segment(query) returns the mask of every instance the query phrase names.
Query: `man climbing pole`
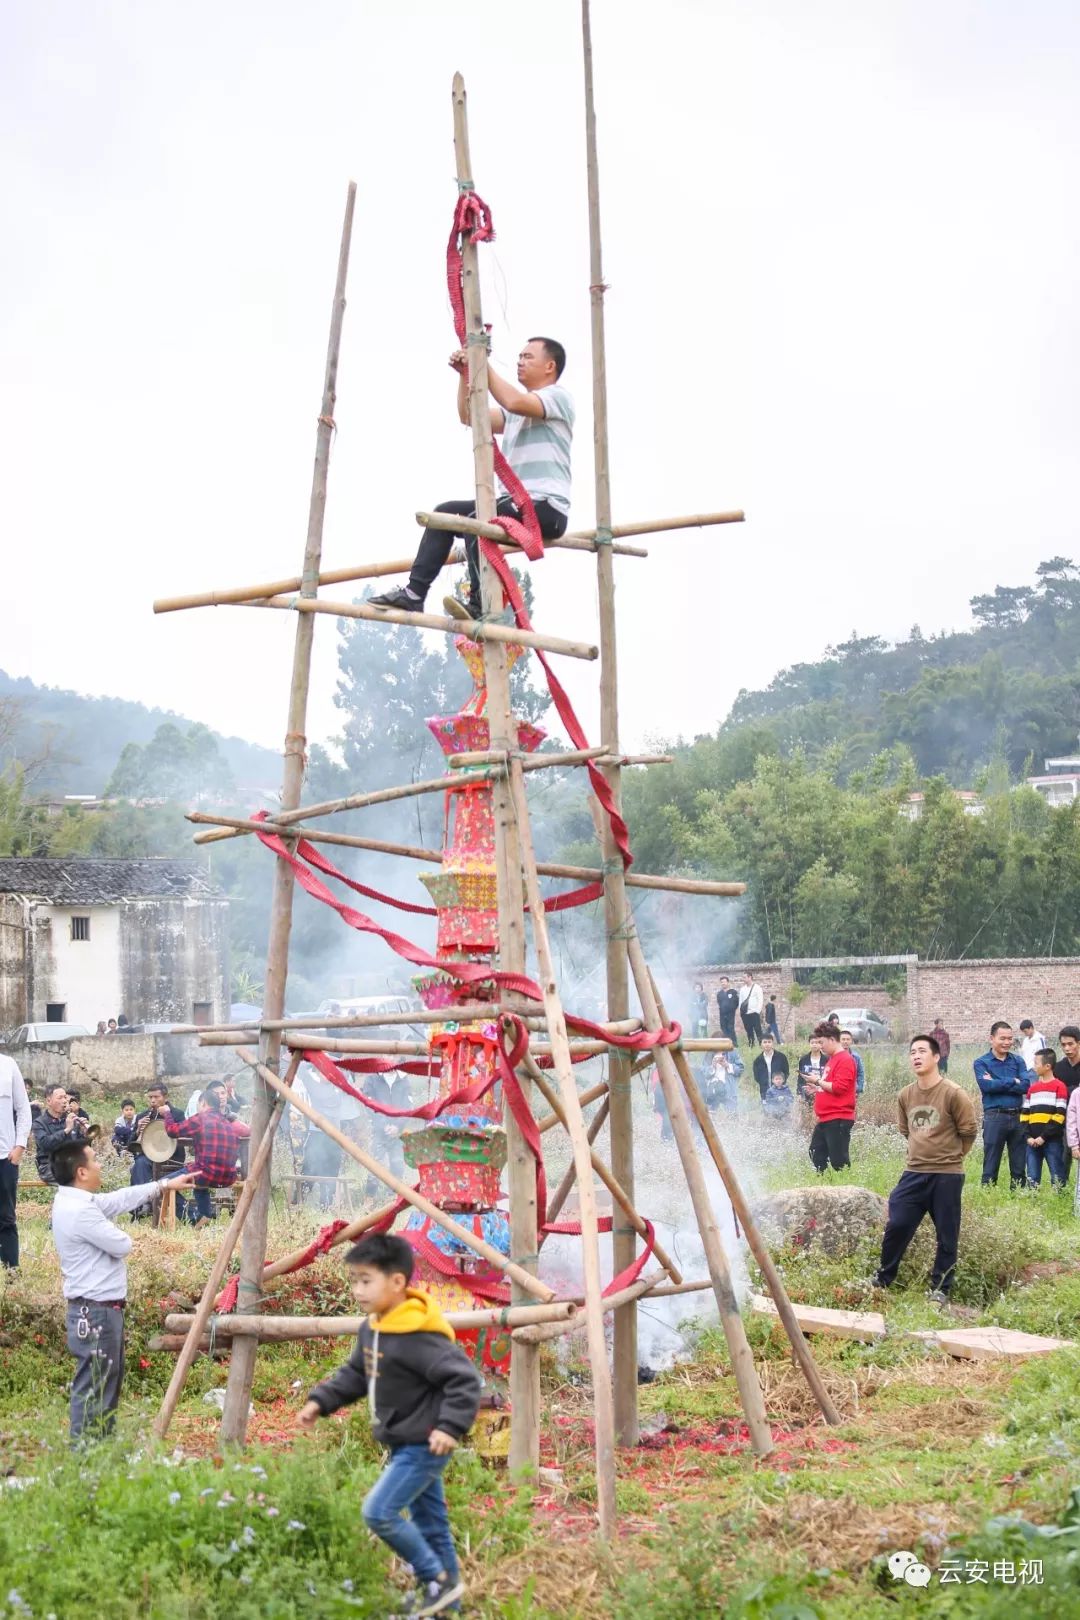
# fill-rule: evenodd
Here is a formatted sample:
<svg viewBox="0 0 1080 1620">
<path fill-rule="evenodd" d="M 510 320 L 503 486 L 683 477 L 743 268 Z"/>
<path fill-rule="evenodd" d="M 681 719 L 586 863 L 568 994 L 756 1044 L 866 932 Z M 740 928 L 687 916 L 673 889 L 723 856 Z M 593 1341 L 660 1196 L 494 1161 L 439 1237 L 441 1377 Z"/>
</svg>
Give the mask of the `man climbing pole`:
<svg viewBox="0 0 1080 1620">
<path fill-rule="evenodd" d="M 559 382 L 567 360 L 563 346 L 553 338 L 531 337 L 518 357 L 516 388 L 488 366 L 488 386 L 496 405 L 491 411 L 491 432 L 501 437 L 503 455 L 533 502 L 541 534 L 546 539 L 557 539 L 567 530 L 571 484 L 571 449 L 575 412 L 572 397 Z M 424 531 L 407 585 L 371 598 L 371 605 L 419 612 L 423 607 L 428 591 L 449 556 L 454 540 L 463 537 L 446 530 L 428 528 Z M 465 536 L 469 581 L 468 606 L 451 595 L 443 600 L 447 612 L 458 618 L 479 618 L 482 613 L 476 536 Z M 460 422 L 469 425 L 467 350 L 457 349 L 448 362 L 458 376 L 457 406 Z M 445 502 L 435 510 L 460 516 L 475 517 L 475 499 Z M 521 512 L 504 490 L 497 506 L 498 515 L 521 518 Z"/>
</svg>

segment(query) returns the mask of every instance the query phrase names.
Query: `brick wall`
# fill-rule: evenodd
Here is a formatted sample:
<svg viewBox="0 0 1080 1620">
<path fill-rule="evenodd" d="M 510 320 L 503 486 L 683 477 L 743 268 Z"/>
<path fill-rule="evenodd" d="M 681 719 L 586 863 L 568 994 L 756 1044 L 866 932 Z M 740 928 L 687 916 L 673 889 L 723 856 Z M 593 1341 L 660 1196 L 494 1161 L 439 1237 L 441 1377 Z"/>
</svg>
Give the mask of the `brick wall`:
<svg viewBox="0 0 1080 1620">
<path fill-rule="evenodd" d="M 809 989 L 804 1003 L 793 1009 L 786 998 L 794 977 L 787 963 L 711 965 L 697 969 L 686 986 L 678 1016 L 688 1018 L 692 984 L 701 981 L 709 998 L 710 1033 L 718 1033 L 716 993 L 724 973 L 738 989 L 747 966 L 766 992 L 776 991 L 781 1035 L 785 1041 L 794 1040 L 796 1027 L 815 1022 L 837 1006 L 870 1007 L 889 1022 L 894 1038 L 901 1040 L 930 1027 L 938 1015 L 956 1042 L 988 1043 L 990 1023 L 1004 1017 L 1017 1028 L 1022 1017 L 1030 1017 L 1053 1045 L 1063 1024 L 1080 1021 L 1080 958 L 1051 958 L 921 962 L 907 968 L 908 994 L 895 1004 L 882 986 L 835 986 L 827 990 Z"/>
<path fill-rule="evenodd" d="M 1005 1018 L 1016 1028 L 1022 1018 L 1031 1017 L 1037 1028 L 1056 1046 L 1059 1029 L 1066 1023 L 1080 1022 L 1080 958 L 1008 959 L 921 963 L 913 970 L 910 1014 L 913 1025 L 929 1028 L 939 1014 L 954 1041 L 988 1043 L 990 1025 L 996 1018 Z"/>
</svg>

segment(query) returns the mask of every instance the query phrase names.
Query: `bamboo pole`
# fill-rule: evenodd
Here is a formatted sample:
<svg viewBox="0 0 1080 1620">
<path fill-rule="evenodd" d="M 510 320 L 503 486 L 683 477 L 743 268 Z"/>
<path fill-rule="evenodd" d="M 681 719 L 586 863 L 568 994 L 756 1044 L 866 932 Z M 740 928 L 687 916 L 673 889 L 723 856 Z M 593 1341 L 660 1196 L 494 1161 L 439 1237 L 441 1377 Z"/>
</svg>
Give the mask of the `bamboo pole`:
<svg viewBox="0 0 1080 1620">
<path fill-rule="evenodd" d="M 477 245 L 465 239 L 462 245 L 462 287 L 468 360 L 468 403 L 473 449 L 477 519 L 489 523 L 496 515 L 494 461 L 488 381 L 488 340 L 483 319 Z M 498 890 L 499 964 L 506 971 L 524 973 L 526 959 L 523 902 L 521 883 L 522 859 L 508 780 L 504 777 L 495 780 L 492 790 Z M 535 1165 L 529 1148 L 510 1112 L 505 1120 L 511 1250 L 529 1268 L 537 1265 L 538 1244 Z M 509 1458 L 510 1471 L 535 1473 L 539 1465 L 541 1399 L 539 1350 L 529 1348 L 511 1359 L 510 1396 L 513 1413 Z M 495 639 L 483 642 L 490 749 L 510 754 L 517 749 L 517 729 L 512 715 L 506 647 Z M 452 89 L 453 120 L 456 173 L 459 191 L 472 185 L 466 94 L 463 76 L 455 74 Z M 503 609 L 503 593 L 496 574 L 481 550 L 478 558 L 482 608 L 488 616 Z M 531 1084 L 526 1076 L 520 1083 L 526 1103 L 531 1109 Z M 520 1291 L 514 1290 L 512 1303 L 522 1303 Z"/>
<path fill-rule="evenodd" d="M 603 1286 L 600 1261 L 598 1219 L 592 1169 L 599 1164 L 590 1147 L 573 1072 L 570 1044 L 557 986 L 536 868 L 525 781 L 519 762 L 511 761 L 509 781 L 517 822 L 534 945 L 565 1126 L 571 1141 L 578 1183 L 587 1334 L 592 1381 L 599 1526 L 602 1535 L 609 1539 L 614 1533 L 616 1513 L 614 1411 L 601 1304 Z M 608 1183 L 620 1208 L 628 1215 L 633 1209 L 621 1187 L 612 1179 Z M 542 1088 L 550 1105 L 554 1101 L 549 1088 Z"/>
<path fill-rule="evenodd" d="M 559 753 L 541 754 L 521 757 L 522 766 L 525 771 L 554 767 L 573 766 L 587 763 L 608 752 L 603 746 Z M 505 767 L 508 762 L 508 755 L 490 750 L 451 755 L 447 761 L 448 769 L 453 772 L 490 764 Z"/>
<path fill-rule="evenodd" d="M 657 1070 L 675 1140 L 684 1169 L 734 1373 L 754 1450 L 760 1455 L 767 1455 L 773 1447 L 763 1396 L 732 1283 L 731 1274 L 696 1149 L 674 1058 L 666 1046 L 657 1048 Z M 640 941 L 635 932 L 627 941 L 628 958 L 647 1027 L 658 1029 L 664 1026 Z"/>
<path fill-rule="evenodd" d="M 290 827 L 273 820 L 262 822 L 251 819 L 189 812 L 186 818 L 251 833 L 272 833 L 290 830 L 294 836 L 316 843 L 320 842 L 438 864 L 443 857 L 440 851 L 354 835 L 322 833 L 304 826 Z M 630 871 L 624 875 L 624 883 L 630 887 L 700 896 L 723 897 L 738 897 L 746 892 L 746 883 L 637 873 Z M 538 875 L 572 879 L 584 882 L 599 881 L 605 874 L 601 868 L 585 868 L 564 863 L 537 862 Z M 220 840 L 224 836 L 220 831 L 194 835 L 193 842 L 199 845 Z"/>
<path fill-rule="evenodd" d="M 231 604 L 235 606 L 282 609 L 307 614 L 322 614 L 334 617 L 397 624 L 438 631 L 455 636 L 465 635 L 469 639 L 482 644 L 494 642 L 542 650 L 550 654 L 588 661 L 597 659 L 599 649 L 588 644 L 486 620 L 460 619 L 444 615 L 374 606 L 364 602 L 334 602 L 314 597 L 294 596 L 287 598 L 270 598 L 265 601 Z"/>
<path fill-rule="evenodd" d="M 353 1220 L 330 1240 L 329 1248 L 335 1248 L 354 1241 L 367 1231 L 387 1220 L 395 1210 L 395 1203 L 390 1203 Z M 264 1266 L 262 1277 L 263 1287 L 276 1277 L 290 1273 L 297 1268 L 309 1245 L 304 1246 Z"/>
<path fill-rule="evenodd" d="M 427 1215 L 475 1253 L 515 1281 L 536 1299 L 546 1303 L 555 1298 L 554 1292 L 513 1260 L 509 1260 L 483 1239 L 478 1238 L 413 1187 L 401 1180 L 354 1142 L 300 1096 L 288 1093 L 275 1076 L 251 1054 L 241 1050 L 241 1054 L 271 1090 L 287 1096 L 290 1103 L 359 1164 L 397 1195 Z"/>
<path fill-rule="evenodd" d="M 551 1224 L 556 1221 L 576 1180 L 577 1170 L 576 1162 L 572 1159 L 563 1177 L 555 1191 L 549 1198 L 545 1219 L 546 1224 Z M 610 1103 L 609 1098 L 605 1095 L 601 1104 L 589 1125 L 587 1136 L 590 1147 L 594 1144 L 608 1118 Z M 549 1116 L 551 1124 L 562 1124 L 561 1116 L 553 1115 Z"/>
<path fill-rule="evenodd" d="M 520 1327 L 513 1330 L 511 1336 L 515 1343 L 524 1342 L 538 1344 L 552 1341 L 581 1328 L 584 1324 L 580 1316 L 570 1319 Z M 637 1300 L 650 1292 L 656 1281 L 655 1276 L 649 1279 L 643 1279 L 602 1299 L 602 1308 L 605 1315 L 627 1306 L 636 1307 Z"/>
<path fill-rule="evenodd" d="M 439 1009 L 416 1009 L 398 1013 L 314 1016 L 271 1020 L 254 1019 L 213 1025 L 172 1025 L 169 1034 L 254 1033 L 270 1028 L 282 1031 L 308 1030 L 317 1033 L 332 1029 L 354 1029 L 437 1024 L 453 1021 L 457 1023 L 490 1020 L 511 1009 L 532 1030 L 545 1030 L 547 1020 L 540 1014 L 524 1014 L 497 1003 L 455 1004 Z M 614 1023 L 604 1022 L 597 1026 L 608 1035 L 635 1034 L 641 1027 L 641 1018 L 631 1017 Z"/>
<path fill-rule="evenodd" d="M 614 1204 L 623 1214 L 637 1234 L 644 1240 L 648 1240 L 648 1226 L 636 1210 L 616 1178 L 590 1144 L 590 1157 L 593 1171 L 610 1193 Z M 570 1129 L 565 1112 L 558 1096 L 542 1072 L 527 1056 L 525 1061 L 530 1070 L 534 1083 L 566 1129 Z M 653 1253 L 673 1282 L 681 1282 L 682 1274 L 658 1242 L 654 1240 Z"/>
<path fill-rule="evenodd" d="M 673 1056 L 676 1069 L 741 1228 L 771 1294 L 796 1359 L 827 1423 L 834 1425 L 841 1423 L 841 1417 L 824 1384 L 808 1343 L 792 1307 L 781 1277 L 764 1242 L 727 1156 L 696 1081 L 683 1054 L 676 1052 Z M 661 1017 L 667 1017 L 653 980 L 653 987 Z"/>
<path fill-rule="evenodd" d="M 154 614 L 160 614 L 202 607 L 212 607 L 255 601 L 300 590 L 304 582 L 302 576 L 291 576 L 283 579 L 246 586 L 158 599 L 152 603 Z M 319 587 L 399 574 L 410 571 L 414 558 L 407 558 L 346 567 L 342 569 L 320 571 L 317 582 Z M 447 560 L 446 567 L 465 561 L 464 552 L 454 552 Z"/>
<path fill-rule="evenodd" d="M 429 1056 L 428 1043 L 421 1041 L 351 1039 L 285 1030 L 284 1043 L 292 1050 L 322 1050 L 364 1055 L 397 1056 L 408 1058 L 420 1058 Z M 569 1051 L 580 1060 L 623 1050 L 603 1039 L 571 1038 Z M 723 1052 L 731 1049 L 731 1042 L 724 1037 L 695 1037 L 682 1039 L 678 1044 L 685 1051 L 703 1053 Z M 208 1047 L 240 1046 L 246 1044 L 248 1037 L 243 1031 L 233 1030 L 220 1032 L 208 1030 L 200 1036 L 200 1045 Z M 550 1056 L 554 1048 L 544 1042 L 537 1042 L 532 1049 L 535 1056 Z"/>
<path fill-rule="evenodd" d="M 595 513 L 598 536 L 613 537 L 610 480 L 603 265 L 591 25 L 589 0 L 581 0 L 589 240 Z M 624 933 L 634 920 L 627 904 L 621 854 L 606 816 L 600 827 L 604 867 L 605 962 L 608 1017 L 624 1017 L 629 1009 L 629 984 Z M 597 587 L 600 629 L 600 736 L 612 757 L 619 754 L 618 674 L 614 568 L 611 545 L 597 546 Z M 637 1310 L 629 1304 L 616 1313 L 614 1325 L 613 1379 L 617 1434 L 620 1445 L 631 1449 L 638 1441 Z M 610 1065 L 610 1149 L 612 1169 L 632 1199 L 635 1176 L 630 1055 L 613 1052 Z M 612 1235 L 613 1270 L 618 1274 L 633 1262 L 636 1250 L 635 1233 L 615 1220 Z M 600 766 L 618 807 L 621 803 L 621 770 L 615 758 L 608 758 Z"/>
<path fill-rule="evenodd" d="M 494 524 L 446 513 L 417 511 L 415 517 L 418 525 L 445 531 L 480 536 L 497 541 L 505 552 L 521 551 L 516 542 L 509 542 L 505 531 Z M 598 549 L 594 531 L 578 531 L 544 542 L 545 547 L 593 552 Z M 649 552 L 640 548 L 617 545 L 614 548 L 618 554 L 641 558 L 647 557 Z"/>
<path fill-rule="evenodd" d="M 605 1098 L 608 1091 L 608 1082 L 604 1079 L 585 1091 L 579 1094 L 579 1105 L 583 1107 L 600 1098 Z M 545 1133 L 561 1123 L 559 1116 L 553 1113 L 543 1117 L 537 1121 L 537 1129 L 540 1134 Z M 598 1118 L 602 1115 L 601 1124 L 607 1116 L 607 1107 L 598 1112 Z M 595 1117 L 592 1125 L 596 1124 Z"/>
<path fill-rule="evenodd" d="M 691 528 L 700 528 L 744 521 L 744 513 L 741 509 L 721 512 L 664 518 L 608 527 L 608 531 L 616 542 L 623 537 L 638 536 Z M 505 542 L 505 532 L 492 525 L 450 514 L 417 512 L 416 521 L 423 526 L 480 535 Z M 598 552 L 608 549 L 622 555 L 645 556 L 649 553 L 615 544 L 609 547 L 606 539 L 597 543 L 597 529 L 568 532 L 558 541 L 545 541 L 545 545 L 574 545 L 582 541 L 592 542 L 585 549 Z"/>
<path fill-rule="evenodd" d="M 332 1317 L 252 1315 L 229 1315 L 211 1316 L 207 1329 L 217 1338 L 230 1338 L 250 1333 L 262 1339 L 276 1342 L 356 1335 L 367 1318 L 363 1316 L 342 1316 Z M 549 1303 L 518 1307 L 495 1307 L 446 1312 L 445 1319 L 456 1331 L 494 1325 L 511 1328 L 556 1322 L 569 1322 L 578 1314 L 578 1306 L 572 1301 L 553 1301 Z M 198 1318 L 188 1313 L 169 1313 L 165 1319 L 165 1331 L 170 1334 L 188 1333 Z"/>
<path fill-rule="evenodd" d="M 350 181 L 341 240 L 317 434 L 301 587 L 304 596 L 314 598 L 320 568 L 330 452 L 356 187 Z M 301 614 L 297 619 L 287 721 L 281 806 L 286 813 L 300 803 L 305 763 L 307 710 L 314 626 L 314 619 Z M 275 861 L 263 1010 L 267 1018 L 280 1018 L 284 1011 L 294 884 L 293 869 L 286 860 Z M 270 1187 L 269 1160 L 255 1183 L 249 1218 L 243 1229 L 239 1289 L 241 1303 L 257 1303 L 265 1253 Z M 258 1340 L 250 1338 L 237 1340 L 230 1366 L 220 1432 L 221 1443 L 243 1443 L 246 1433 Z M 251 1152 L 255 1154 L 271 1117 L 271 1102 L 265 1086 L 256 1083 L 251 1129 Z M 276 1032 L 264 1033 L 259 1048 L 263 1063 L 276 1068 L 281 1044 Z"/>
<path fill-rule="evenodd" d="M 153 1432 L 160 1439 L 166 1434 L 191 1367 L 199 1351 L 202 1338 L 213 1311 L 214 1303 L 263 1175 L 269 1164 L 278 1122 L 286 1104 L 280 1100 L 271 1110 L 266 1128 L 250 1161 L 245 1184 L 216 1255 L 195 1312 L 186 1323 L 187 1335 L 153 1426 Z M 286 1084 L 291 1085 L 300 1061 L 295 1058 L 289 1068 Z"/>
</svg>

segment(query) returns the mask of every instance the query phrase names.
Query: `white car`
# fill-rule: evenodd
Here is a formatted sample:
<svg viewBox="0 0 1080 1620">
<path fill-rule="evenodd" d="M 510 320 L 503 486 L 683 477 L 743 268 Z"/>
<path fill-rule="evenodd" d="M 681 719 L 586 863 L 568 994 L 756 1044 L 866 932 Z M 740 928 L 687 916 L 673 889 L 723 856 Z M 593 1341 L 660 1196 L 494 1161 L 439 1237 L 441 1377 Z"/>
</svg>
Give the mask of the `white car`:
<svg viewBox="0 0 1080 1620">
<path fill-rule="evenodd" d="M 876 1012 L 867 1008 L 841 1008 L 828 1013 L 827 1018 L 829 1022 L 838 1024 L 841 1029 L 850 1032 L 856 1044 L 888 1041 L 891 1037 L 890 1026 Z"/>
<path fill-rule="evenodd" d="M 87 1027 L 75 1023 L 41 1022 L 21 1026 L 15 1030 L 7 1044 L 11 1046 L 19 1046 L 61 1041 L 90 1036 L 91 1032 Z"/>
</svg>

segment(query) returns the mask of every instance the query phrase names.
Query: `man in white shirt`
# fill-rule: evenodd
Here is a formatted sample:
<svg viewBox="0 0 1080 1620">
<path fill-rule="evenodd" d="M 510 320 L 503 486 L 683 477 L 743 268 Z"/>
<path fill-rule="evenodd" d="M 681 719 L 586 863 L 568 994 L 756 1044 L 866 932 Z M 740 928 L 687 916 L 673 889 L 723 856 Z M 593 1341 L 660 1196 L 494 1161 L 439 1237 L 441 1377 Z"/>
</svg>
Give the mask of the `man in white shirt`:
<svg viewBox="0 0 1080 1620">
<path fill-rule="evenodd" d="M 576 411 L 571 396 L 560 380 L 567 360 L 564 346 L 552 337 L 531 337 L 518 355 L 516 387 L 488 365 L 488 387 L 494 403 L 490 413 L 492 435 L 500 437 L 505 460 L 531 499 L 543 539 L 558 539 L 566 530 L 570 510 L 572 437 Z M 424 531 L 407 585 L 371 598 L 371 605 L 420 612 L 432 584 L 449 557 L 456 535 L 448 530 L 429 528 Z M 465 535 L 469 580 L 468 603 L 464 607 L 455 596 L 443 599 L 446 611 L 457 617 L 479 618 L 481 610 L 477 541 L 474 535 Z M 470 425 L 467 349 L 458 349 L 448 362 L 458 376 L 457 411 L 462 425 Z M 475 499 L 441 503 L 436 512 L 475 517 Z M 506 488 L 497 504 L 498 514 L 520 519 L 521 514 Z"/>
<path fill-rule="evenodd" d="M 1029 1019 L 1023 1019 L 1019 1026 L 1021 1038 L 1020 1047 L 1020 1054 L 1026 1068 L 1034 1073 L 1034 1062 L 1035 1054 L 1048 1046 L 1043 1034 L 1035 1029 L 1033 1021 Z"/>
<path fill-rule="evenodd" d="M 159 1196 L 166 1187 L 191 1187 L 194 1177 L 187 1175 L 101 1194 L 101 1167 L 90 1145 L 75 1139 L 58 1147 L 53 1154 L 53 1173 L 58 1184 L 52 1210 L 52 1231 L 61 1266 L 68 1347 L 76 1362 L 70 1405 L 71 1442 L 76 1446 L 84 1436 L 97 1439 L 113 1431 L 124 1371 L 124 1314 L 127 1290 L 127 1258 L 134 1244 L 130 1235 L 115 1225 L 112 1218 Z"/>
<path fill-rule="evenodd" d="M 19 1265 L 19 1246 L 16 1219 L 16 1205 L 19 1169 L 30 1135 L 32 1119 L 30 1103 L 21 1072 L 13 1059 L 0 1054 L 0 1265 L 14 1269 Z"/>
<path fill-rule="evenodd" d="M 764 994 L 762 988 L 754 980 L 752 973 L 747 972 L 743 976 L 743 983 L 740 992 L 740 1014 L 747 1036 L 749 1045 L 761 1044 L 762 1036 L 762 1025 L 761 1016 L 764 1003 Z"/>
</svg>

